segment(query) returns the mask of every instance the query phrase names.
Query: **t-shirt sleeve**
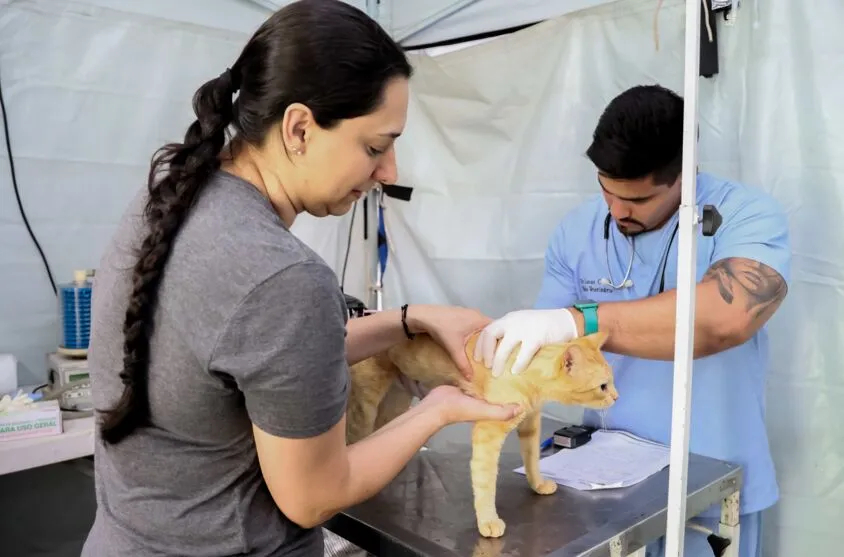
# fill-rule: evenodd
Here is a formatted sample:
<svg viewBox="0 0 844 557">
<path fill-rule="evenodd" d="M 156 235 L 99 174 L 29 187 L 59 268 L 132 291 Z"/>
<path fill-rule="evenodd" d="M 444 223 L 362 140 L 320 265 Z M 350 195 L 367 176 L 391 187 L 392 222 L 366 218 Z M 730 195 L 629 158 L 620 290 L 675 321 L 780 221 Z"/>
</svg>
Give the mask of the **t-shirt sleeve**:
<svg viewBox="0 0 844 557">
<path fill-rule="evenodd" d="M 765 194 L 737 196 L 718 211 L 722 214 L 722 223 L 715 235 L 712 263 L 731 257 L 750 259 L 768 266 L 781 275 L 786 283 L 790 283 L 791 255 L 787 216 L 778 203 L 771 197 Z"/>
<path fill-rule="evenodd" d="M 316 262 L 302 262 L 285 269 L 256 286 L 242 301 L 221 334 L 211 360 L 211 370 L 231 376 L 243 393 L 246 409 L 252 422 L 261 429 L 273 435 L 290 438 L 305 438 L 320 435 L 338 423 L 345 411 L 349 385 L 349 374 L 345 350 L 345 310 L 335 275 L 326 265 Z"/>
<path fill-rule="evenodd" d="M 534 305 L 535 309 L 552 309 L 568 307 L 577 301 L 577 289 L 575 285 L 574 274 L 567 260 L 567 252 L 565 244 L 565 231 L 561 224 L 549 240 L 545 255 L 545 267 L 540 290 Z"/>
</svg>

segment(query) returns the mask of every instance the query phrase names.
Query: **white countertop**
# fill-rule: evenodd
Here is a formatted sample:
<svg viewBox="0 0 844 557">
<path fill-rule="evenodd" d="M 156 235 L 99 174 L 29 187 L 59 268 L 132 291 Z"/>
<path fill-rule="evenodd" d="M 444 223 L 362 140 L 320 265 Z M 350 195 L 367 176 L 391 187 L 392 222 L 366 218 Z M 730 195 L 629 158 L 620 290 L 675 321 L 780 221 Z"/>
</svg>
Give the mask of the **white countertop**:
<svg viewBox="0 0 844 557">
<path fill-rule="evenodd" d="M 0 441 L 0 475 L 92 455 L 94 448 L 94 417 L 81 417 L 81 418 L 63 418 L 63 433 L 56 435 L 34 438 Z"/>
</svg>

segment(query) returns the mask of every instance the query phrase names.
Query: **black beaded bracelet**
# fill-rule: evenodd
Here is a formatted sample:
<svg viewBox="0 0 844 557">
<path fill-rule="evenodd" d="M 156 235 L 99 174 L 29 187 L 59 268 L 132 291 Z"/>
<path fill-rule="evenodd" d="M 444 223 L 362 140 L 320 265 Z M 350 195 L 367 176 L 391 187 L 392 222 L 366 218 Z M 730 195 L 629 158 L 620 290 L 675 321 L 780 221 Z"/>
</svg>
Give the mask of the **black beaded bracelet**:
<svg viewBox="0 0 844 557">
<path fill-rule="evenodd" d="M 411 340 L 415 338 L 415 334 L 410 331 L 406 320 L 407 316 L 408 304 L 404 304 L 401 308 L 401 319 L 403 328 L 406 336 Z"/>
</svg>

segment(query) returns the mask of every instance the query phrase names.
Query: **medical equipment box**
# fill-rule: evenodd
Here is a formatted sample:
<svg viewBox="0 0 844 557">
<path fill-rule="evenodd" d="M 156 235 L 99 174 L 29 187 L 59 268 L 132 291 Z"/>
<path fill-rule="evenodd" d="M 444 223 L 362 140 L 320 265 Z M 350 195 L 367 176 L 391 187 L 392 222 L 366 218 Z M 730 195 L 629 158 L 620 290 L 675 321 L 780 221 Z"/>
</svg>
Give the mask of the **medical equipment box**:
<svg viewBox="0 0 844 557">
<path fill-rule="evenodd" d="M 591 440 L 591 435 L 594 429 L 586 426 L 582 426 L 570 425 L 559 429 L 554 432 L 553 439 L 555 445 L 564 448 L 573 449 L 583 445 Z"/>
<path fill-rule="evenodd" d="M 87 358 L 73 358 L 54 352 L 47 354 L 47 362 L 50 390 L 55 391 L 62 390 L 60 405 L 62 409 L 73 411 L 90 411 L 94 408 L 91 397 L 90 380 Z"/>
<path fill-rule="evenodd" d="M 0 413 L 0 441 L 57 435 L 63 432 L 62 416 L 58 401 L 52 400 L 50 401 L 40 401 L 32 402 L 24 406 L 16 406 Z"/>
</svg>

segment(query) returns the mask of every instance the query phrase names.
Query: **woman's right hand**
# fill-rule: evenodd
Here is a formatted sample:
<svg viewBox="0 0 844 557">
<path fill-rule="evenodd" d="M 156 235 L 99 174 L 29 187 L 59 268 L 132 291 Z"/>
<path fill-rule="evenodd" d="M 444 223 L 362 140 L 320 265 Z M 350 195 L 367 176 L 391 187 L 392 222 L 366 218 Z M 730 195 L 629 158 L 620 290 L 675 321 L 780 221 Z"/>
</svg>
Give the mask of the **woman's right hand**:
<svg viewBox="0 0 844 557">
<path fill-rule="evenodd" d="M 448 425 L 460 422 L 471 422 L 487 420 L 494 421 L 505 421 L 515 418 L 524 410 L 517 404 L 502 405 L 492 404 L 480 399 L 469 396 L 456 387 L 452 386 L 438 386 L 425 396 L 421 403 L 429 406 L 437 411 L 441 417 L 444 425 Z"/>
</svg>

